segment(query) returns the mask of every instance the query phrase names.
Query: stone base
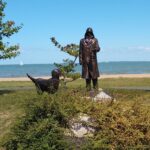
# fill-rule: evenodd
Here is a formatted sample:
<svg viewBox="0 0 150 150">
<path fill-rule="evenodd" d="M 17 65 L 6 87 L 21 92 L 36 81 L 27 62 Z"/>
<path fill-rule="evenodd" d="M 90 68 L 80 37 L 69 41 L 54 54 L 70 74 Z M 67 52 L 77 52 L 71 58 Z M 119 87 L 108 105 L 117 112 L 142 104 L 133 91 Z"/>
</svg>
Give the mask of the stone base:
<svg viewBox="0 0 150 150">
<path fill-rule="evenodd" d="M 106 93 L 101 89 L 100 88 L 98 94 L 92 99 L 96 102 L 106 102 L 115 101 L 113 100 L 115 99 Z"/>
</svg>

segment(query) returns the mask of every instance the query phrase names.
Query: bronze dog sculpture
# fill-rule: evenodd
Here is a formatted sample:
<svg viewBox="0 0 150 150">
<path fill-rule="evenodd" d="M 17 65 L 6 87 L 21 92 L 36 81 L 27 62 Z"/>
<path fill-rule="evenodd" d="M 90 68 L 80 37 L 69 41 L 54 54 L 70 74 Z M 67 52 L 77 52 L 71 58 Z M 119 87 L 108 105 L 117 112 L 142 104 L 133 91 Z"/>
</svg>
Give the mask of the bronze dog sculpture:
<svg viewBox="0 0 150 150">
<path fill-rule="evenodd" d="M 52 69 L 51 75 L 52 73 L 52 78 L 48 79 L 36 78 L 31 77 L 28 73 L 27 75 L 29 79 L 30 78 L 33 83 L 35 84 L 37 91 L 38 94 L 42 94 L 43 92 L 47 92 L 51 94 L 53 94 L 58 90 L 59 86 L 59 80 L 60 82 L 59 78 L 61 74 L 60 70 L 58 69 L 54 69 L 53 71 Z"/>
</svg>

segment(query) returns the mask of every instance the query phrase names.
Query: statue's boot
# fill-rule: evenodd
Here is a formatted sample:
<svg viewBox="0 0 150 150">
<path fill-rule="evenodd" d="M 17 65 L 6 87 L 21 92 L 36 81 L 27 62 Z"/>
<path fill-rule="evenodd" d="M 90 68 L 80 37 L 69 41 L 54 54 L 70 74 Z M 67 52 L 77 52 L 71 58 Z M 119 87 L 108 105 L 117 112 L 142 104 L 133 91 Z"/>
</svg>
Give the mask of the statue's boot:
<svg viewBox="0 0 150 150">
<path fill-rule="evenodd" d="M 92 79 L 93 84 L 93 88 L 96 90 L 98 90 L 98 79 Z"/>
<path fill-rule="evenodd" d="M 86 79 L 86 87 L 87 91 L 90 91 L 91 89 L 91 79 Z"/>
</svg>

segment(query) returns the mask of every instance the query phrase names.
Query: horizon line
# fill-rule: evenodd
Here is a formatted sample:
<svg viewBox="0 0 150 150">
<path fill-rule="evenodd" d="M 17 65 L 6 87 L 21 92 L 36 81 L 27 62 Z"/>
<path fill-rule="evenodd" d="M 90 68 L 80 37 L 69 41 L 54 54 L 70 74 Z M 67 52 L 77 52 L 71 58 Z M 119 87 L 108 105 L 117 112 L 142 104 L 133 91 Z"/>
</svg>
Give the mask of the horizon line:
<svg viewBox="0 0 150 150">
<path fill-rule="evenodd" d="M 0 64 L 0 66 L 9 65 L 21 65 L 19 66 L 26 65 L 49 65 L 47 64 L 51 65 L 54 65 L 54 63 L 25 63 L 21 64 L 19 63 L 15 63 L 13 64 Z M 133 60 L 129 61 L 122 60 L 124 61 L 107 61 L 97 62 L 100 63 L 112 63 L 116 62 L 114 63 L 123 62 L 150 62 L 150 59 L 149 61 L 145 60 L 147 61 L 139 61 L 135 60 L 137 61 L 134 60 L 132 61 Z M 64 63 L 59 63 L 62 64 Z M 75 63 L 78 64 L 80 63 Z"/>
</svg>

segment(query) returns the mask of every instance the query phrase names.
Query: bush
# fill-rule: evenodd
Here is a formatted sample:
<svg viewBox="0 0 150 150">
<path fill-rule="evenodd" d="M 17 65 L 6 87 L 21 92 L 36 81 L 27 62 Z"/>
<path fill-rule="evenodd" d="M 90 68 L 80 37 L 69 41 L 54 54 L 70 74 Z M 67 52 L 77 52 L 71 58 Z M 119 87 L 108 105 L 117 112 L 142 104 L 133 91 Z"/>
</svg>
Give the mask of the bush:
<svg viewBox="0 0 150 150">
<path fill-rule="evenodd" d="M 63 89 L 57 93 L 53 95 L 42 95 L 28 101 L 26 107 L 26 112 L 24 116 L 17 122 L 7 140 L 4 145 L 7 150 L 15 150 L 20 149 L 31 150 L 35 150 L 68 149 L 75 149 L 77 144 L 78 149 L 96 149 L 94 150 L 103 149 L 143 149 L 141 148 L 149 149 L 150 141 L 150 108 L 149 104 L 145 105 L 140 98 L 135 97 L 131 91 L 132 96 L 133 96 L 131 100 L 119 100 L 115 103 L 109 104 L 92 102 L 91 99 L 82 98 L 87 94 L 83 89 Z M 96 129 L 93 137 L 87 137 L 80 139 L 75 139 L 75 141 L 73 136 L 69 138 L 65 136 L 65 132 L 69 127 L 68 121 L 82 113 L 89 115 L 93 121 L 91 125 Z M 119 97 L 125 95 L 125 90 L 122 94 L 119 90 Z M 117 95 L 114 91 L 108 91 L 112 93 L 110 94 Z M 137 93 L 134 91 L 135 95 Z"/>
<path fill-rule="evenodd" d="M 86 149 L 97 149 L 101 148 L 108 149 L 139 149 L 143 148 L 148 149 L 150 148 L 150 117 L 149 119 L 150 113 L 150 107 L 148 106 L 143 105 L 142 102 L 137 101 L 135 102 L 116 102 L 118 103 L 111 105 L 113 106 L 105 105 L 104 104 L 100 107 L 94 108 L 93 112 L 91 112 L 92 116 L 95 120 L 95 126 L 97 130 L 94 135 L 84 147 Z"/>
<path fill-rule="evenodd" d="M 53 99 L 55 97 L 48 96 L 44 96 L 42 97 L 38 97 L 29 101 L 27 104 L 26 108 L 26 112 L 24 116 L 18 121 L 12 130 L 12 132 L 10 136 L 9 134 L 9 138 L 5 144 L 6 149 L 11 150 L 15 150 L 19 149 L 26 150 L 39 150 L 50 149 L 54 150 L 59 149 L 66 149 L 70 148 L 64 136 L 64 129 L 67 125 L 67 119 L 64 113 L 65 112 L 62 112 L 60 107 L 57 102 Z"/>
</svg>

